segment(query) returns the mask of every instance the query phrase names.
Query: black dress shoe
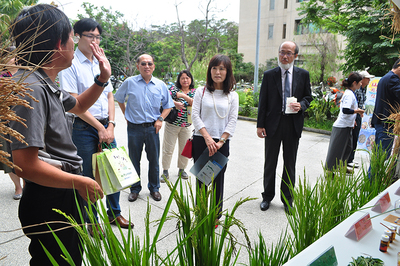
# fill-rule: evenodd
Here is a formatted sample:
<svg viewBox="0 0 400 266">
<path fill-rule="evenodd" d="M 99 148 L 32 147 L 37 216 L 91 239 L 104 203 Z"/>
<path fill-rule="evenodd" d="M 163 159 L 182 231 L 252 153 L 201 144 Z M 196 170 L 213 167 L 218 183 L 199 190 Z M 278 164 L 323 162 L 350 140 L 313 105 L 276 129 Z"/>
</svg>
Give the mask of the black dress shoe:
<svg viewBox="0 0 400 266">
<path fill-rule="evenodd" d="M 161 194 L 157 191 L 155 192 L 150 192 L 150 194 L 155 201 L 160 201 L 162 197 L 161 198 Z"/>
<path fill-rule="evenodd" d="M 263 200 L 260 205 L 260 209 L 263 211 L 269 210 L 268 209 L 270 205 L 270 201 Z"/>
<path fill-rule="evenodd" d="M 292 205 L 292 201 L 287 202 L 290 204 L 288 206 L 285 202 L 284 205 L 284 209 L 286 214 L 291 215 L 292 215 L 292 207 L 293 209 Z"/>
<path fill-rule="evenodd" d="M 139 193 L 133 192 L 131 192 L 128 197 L 128 201 L 133 202 L 137 200 Z"/>
</svg>

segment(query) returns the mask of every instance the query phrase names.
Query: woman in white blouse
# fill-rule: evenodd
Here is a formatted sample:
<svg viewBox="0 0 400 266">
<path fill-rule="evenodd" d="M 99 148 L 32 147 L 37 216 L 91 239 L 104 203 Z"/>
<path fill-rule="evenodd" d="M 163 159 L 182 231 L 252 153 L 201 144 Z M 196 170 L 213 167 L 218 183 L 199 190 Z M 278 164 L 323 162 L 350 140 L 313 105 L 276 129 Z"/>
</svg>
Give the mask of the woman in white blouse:
<svg viewBox="0 0 400 266">
<path fill-rule="evenodd" d="M 363 77 L 357 72 L 352 72 L 348 77 L 343 80 L 342 87 L 346 88 L 340 104 L 340 113 L 333 125 L 326 161 L 325 168 L 329 171 L 333 171 L 339 166 L 338 164 L 342 163 L 346 165 L 347 160 L 353 148 L 352 141 L 352 131 L 355 124 L 356 114 L 363 116 L 364 110 L 358 108 L 357 100 L 354 92 L 360 88 Z M 352 170 L 347 169 L 347 173 L 352 173 Z"/>
<path fill-rule="evenodd" d="M 209 156 L 213 155 L 218 151 L 228 158 L 229 154 L 229 142 L 235 130 L 237 121 L 239 101 L 237 93 L 233 91 L 236 82 L 233 76 L 231 61 L 228 56 L 217 54 L 210 61 L 207 72 L 207 79 L 205 88 L 198 88 L 195 94 L 193 103 L 192 120 L 195 129 L 192 154 L 195 162 L 207 147 L 209 151 Z M 216 202 L 218 205 L 218 219 L 220 218 L 223 206 L 223 198 L 224 176 L 227 166 L 225 166 L 214 179 L 214 188 L 216 192 Z M 197 181 L 198 187 L 204 185 L 199 181 Z"/>
</svg>

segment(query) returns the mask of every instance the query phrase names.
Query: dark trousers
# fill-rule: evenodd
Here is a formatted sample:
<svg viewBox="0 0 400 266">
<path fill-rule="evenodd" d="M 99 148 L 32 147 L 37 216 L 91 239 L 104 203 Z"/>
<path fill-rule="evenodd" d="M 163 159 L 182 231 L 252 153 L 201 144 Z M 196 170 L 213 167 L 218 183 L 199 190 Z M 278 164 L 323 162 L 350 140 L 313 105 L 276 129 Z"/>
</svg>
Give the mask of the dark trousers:
<svg viewBox="0 0 400 266">
<path fill-rule="evenodd" d="M 223 203 L 224 181 L 224 177 L 227 166 L 226 164 L 219 173 L 214 179 L 213 183 L 216 195 L 216 202 L 219 211 L 217 215 L 219 219 L 221 217 L 221 213 L 223 209 Z M 193 136 L 192 155 L 195 163 L 207 147 L 204 138 L 200 136 Z M 224 156 L 229 157 L 229 139 L 218 151 L 222 153 Z M 208 187 L 198 180 L 197 179 L 197 184 L 200 189 L 203 186 Z M 218 139 L 214 139 L 217 143 Z"/>
<path fill-rule="evenodd" d="M 29 246 L 29 251 L 32 257 L 30 261 L 30 266 L 39 265 L 52 265 L 40 243 L 50 252 L 59 265 L 70 265 L 60 256 L 62 252 L 52 233 L 46 231 L 50 230 L 48 225 L 54 230 L 70 226 L 64 223 L 58 223 L 60 221 L 69 223 L 66 218 L 52 209 L 58 209 L 71 216 L 79 223 L 81 222 L 76 201 L 76 198 L 81 209 L 83 199 L 79 195 L 77 191 L 75 198 L 74 190 L 70 189 L 60 189 L 41 186 L 31 182 L 27 182 L 23 190 L 23 194 L 19 206 L 19 218 L 22 226 L 25 227 L 43 223 L 57 221 L 56 223 L 52 223 L 22 229 L 26 236 L 31 239 Z M 73 227 L 55 232 L 62 242 L 73 259 L 76 265 L 81 265 L 82 262 L 81 245 L 78 233 Z"/>
<path fill-rule="evenodd" d="M 128 134 L 128 139 L 129 155 L 137 173 L 141 179 L 140 163 L 142 154 L 143 146 L 144 146 L 149 164 L 148 173 L 148 188 L 150 192 L 158 192 L 160 187 L 159 174 L 159 162 L 160 148 L 159 133 L 156 133 L 155 127 L 149 123 L 145 124 L 134 124 L 129 122 L 127 130 Z M 139 193 L 142 190 L 141 181 L 139 181 L 132 185 L 130 189 L 131 192 Z"/>
<path fill-rule="evenodd" d="M 357 148 L 357 144 L 360 130 L 361 128 L 361 124 L 362 120 L 360 115 L 358 114 L 357 114 L 355 122 L 356 122 L 356 125 L 354 127 L 352 131 L 352 144 L 353 148 L 348 158 L 347 163 L 352 163 L 354 159 L 355 153 Z"/>
<path fill-rule="evenodd" d="M 282 174 L 281 187 L 280 186 L 281 191 L 285 196 L 287 200 L 292 201 L 292 196 L 289 189 L 289 184 L 295 185 L 295 169 L 299 139 L 295 132 L 293 118 L 289 115 L 282 115 L 277 131 L 273 136 L 267 136 L 265 139 L 265 149 L 264 180 L 264 191 L 262 194 L 263 200 L 272 201 L 275 195 L 275 188 L 276 170 L 281 143 L 283 144 L 283 154 L 284 166 Z M 285 202 L 281 194 L 281 200 L 284 204 Z"/>
</svg>

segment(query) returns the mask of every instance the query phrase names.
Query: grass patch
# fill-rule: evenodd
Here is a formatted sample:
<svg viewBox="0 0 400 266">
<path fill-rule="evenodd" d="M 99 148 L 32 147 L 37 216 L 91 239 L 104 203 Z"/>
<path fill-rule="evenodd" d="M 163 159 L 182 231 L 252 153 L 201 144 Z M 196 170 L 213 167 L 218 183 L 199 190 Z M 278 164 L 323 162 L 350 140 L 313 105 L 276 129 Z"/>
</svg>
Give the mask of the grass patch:
<svg viewBox="0 0 400 266">
<path fill-rule="evenodd" d="M 306 127 L 318 129 L 330 131 L 332 130 L 332 125 L 333 127 L 334 120 L 322 120 L 317 122 L 314 118 L 305 118 L 304 125 L 304 127 Z"/>
</svg>

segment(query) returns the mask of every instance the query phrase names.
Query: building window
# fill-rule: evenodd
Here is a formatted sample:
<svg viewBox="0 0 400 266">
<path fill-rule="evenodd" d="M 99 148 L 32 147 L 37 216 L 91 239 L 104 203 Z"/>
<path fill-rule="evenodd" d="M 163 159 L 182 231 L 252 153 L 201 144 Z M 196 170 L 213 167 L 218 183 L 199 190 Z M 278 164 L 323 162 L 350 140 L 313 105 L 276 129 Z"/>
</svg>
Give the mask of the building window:
<svg viewBox="0 0 400 266">
<path fill-rule="evenodd" d="M 283 24 L 283 30 L 282 35 L 282 39 L 286 39 L 286 24 Z"/>
<path fill-rule="evenodd" d="M 270 10 L 274 10 L 275 8 L 275 0 L 270 0 Z"/>
<path fill-rule="evenodd" d="M 300 18 L 299 20 L 295 20 L 295 35 L 302 35 L 312 33 L 325 33 L 328 31 L 325 29 L 323 29 L 319 27 L 316 27 L 315 24 L 311 23 L 301 23 L 301 22 Z"/>
<path fill-rule="evenodd" d="M 268 28 L 268 39 L 273 39 L 273 33 L 274 25 L 272 24 L 270 24 Z"/>
<path fill-rule="evenodd" d="M 284 0 L 284 9 L 287 9 L 288 5 L 288 0 Z"/>
</svg>

